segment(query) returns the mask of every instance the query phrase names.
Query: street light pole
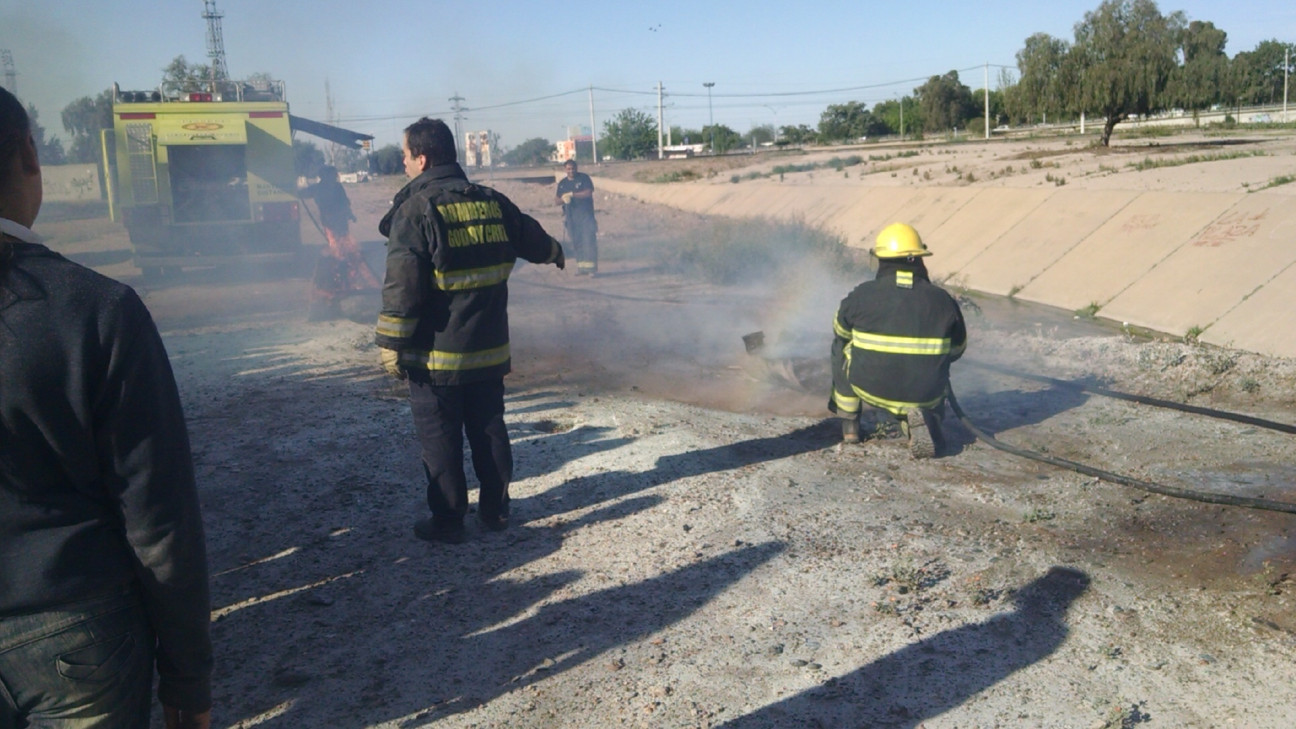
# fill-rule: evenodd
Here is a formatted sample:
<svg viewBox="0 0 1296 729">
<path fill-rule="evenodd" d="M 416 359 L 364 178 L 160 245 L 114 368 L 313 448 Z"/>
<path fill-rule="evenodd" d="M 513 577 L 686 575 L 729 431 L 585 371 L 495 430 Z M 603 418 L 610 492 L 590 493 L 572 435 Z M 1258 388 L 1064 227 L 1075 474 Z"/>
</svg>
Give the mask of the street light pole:
<svg viewBox="0 0 1296 729">
<path fill-rule="evenodd" d="M 715 155 L 714 136 L 714 123 L 712 101 L 712 94 L 711 90 L 716 82 L 704 82 L 703 84 L 708 93 L 708 98 L 709 120 L 711 148 L 711 154 Z"/>
</svg>

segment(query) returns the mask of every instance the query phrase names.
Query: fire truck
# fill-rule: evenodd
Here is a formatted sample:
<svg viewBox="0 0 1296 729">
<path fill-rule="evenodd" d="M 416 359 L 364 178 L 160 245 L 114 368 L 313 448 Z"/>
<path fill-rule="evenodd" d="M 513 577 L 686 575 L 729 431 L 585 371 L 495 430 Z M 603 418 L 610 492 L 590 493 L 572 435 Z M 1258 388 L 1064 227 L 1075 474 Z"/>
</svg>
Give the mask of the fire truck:
<svg viewBox="0 0 1296 729">
<path fill-rule="evenodd" d="M 134 260 L 147 279 L 193 267 L 227 265 L 286 266 L 297 261 L 302 252 L 301 212 L 292 144 L 294 131 L 303 131 L 355 149 L 373 137 L 290 115 L 281 82 L 227 84 L 222 91 L 207 91 L 168 96 L 161 91 L 123 91 L 113 84 L 113 128 L 103 130 L 104 165 L 111 218 L 124 224 L 132 244 Z"/>
</svg>

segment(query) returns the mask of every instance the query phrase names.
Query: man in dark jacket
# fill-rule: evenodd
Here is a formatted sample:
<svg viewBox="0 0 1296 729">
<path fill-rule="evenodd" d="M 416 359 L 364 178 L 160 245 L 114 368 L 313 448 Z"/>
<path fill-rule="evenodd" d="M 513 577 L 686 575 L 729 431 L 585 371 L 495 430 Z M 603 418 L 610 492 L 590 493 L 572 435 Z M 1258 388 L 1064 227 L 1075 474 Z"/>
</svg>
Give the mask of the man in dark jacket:
<svg viewBox="0 0 1296 729">
<path fill-rule="evenodd" d="M 829 407 L 843 419 L 843 442 L 858 442 L 861 402 L 888 412 L 900 420 L 914 458 L 933 458 L 943 443 L 939 424 L 949 386 L 949 366 L 966 350 L 966 327 L 958 304 L 947 292 L 931 283 L 922 258 L 931 254 L 914 228 L 898 222 L 882 229 L 872 250 L 879 263 L 875 279 L 858 285 L 841 303 L 834 322 L 834 338 L 831 354 L 834 388 Z"/>
<path fill-rule="evenodd" d="M 32 230 L 42 199 L 41 173 L 27 115 L 12 94 L 0 88 L 0 642 L 0 727 L 148 727 L 154 666 L 160 677 L 158 692 L 168 729 L 210 726 L 211 688 L 210 610 L 204 536 L 184 420 L 169 361 L 149 312 L 131 289 L 52 253 Z"/>
<path fill-rule="evenodd" d="M 319 182 L 305 188 L 299 195 L 303 198 L 314 198 L 319 209 L 320 219 L 327 241 L 327 248 L 317 263 L 313 281 L 308 319 L 317 320 L 337 317 L 340 313 L 340 299 L 349 292 L 375 290 L 380 286 L 377 278 L 363 258 L 356 242 L 349 231 L 349 223 L 356 220 L 346 192 L 341 183 L 338 171 L 333 165 L 321 168 Z"/>
<path fill-rule="evenodd" d="M 557 183 L 555 201 L 562 206 L 566 236 L 576 260 L 576 274 L 593 276 L 597 274 L 597 226 L 593 198 L 594 188 L 592 180 L 587 174 L 579 172 L 577 163 L 573 158 L 564 163 L 565 177 Z"/>
<path fill-rule="evenodd" d="M 478 518 L 489 529 L 507 528 L 512 461 L 511 448 L 504 420 L 504 377 L 511 369 L 507 315 L 508 279 L 517 258 L 564 267 L 563 247 L 536 222 L 499 192 L 470 182 L 457 162 L 454 136 L 443 121 L 423 118 L 405 129 L 404 160 L 409 183 L 394 197 L 393 206 L 379 225 L 388 242 L 385 282 L 376 338 L 384 368 L 395 377 L 408 377 L 412 411 L 428 482 L 427 501 L 433 517 L 415 522 L 415 535 L 423 540 L 458 543 L 465 539 L 464 517 L 468 510 L 463 441 L 465 432 L 471 448 L 474 471 L 480 484 Z"/>
</svg>

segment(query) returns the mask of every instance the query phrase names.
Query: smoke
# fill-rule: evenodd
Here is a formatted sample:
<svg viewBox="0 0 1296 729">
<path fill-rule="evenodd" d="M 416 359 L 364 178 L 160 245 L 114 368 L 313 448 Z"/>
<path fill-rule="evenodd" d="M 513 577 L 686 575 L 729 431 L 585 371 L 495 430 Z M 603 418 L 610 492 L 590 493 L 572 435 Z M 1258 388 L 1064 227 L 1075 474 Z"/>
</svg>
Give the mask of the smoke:
<svg viewBox="0 0 1296 729">
<path fill-rule="evenodd" d="M 521 275 L 514 304 L 514 339 L 516 352 L 538 350 L 553 374 L 588 386 L 640 390 L 644 395 L 739 411 L 822 414 L 828 391 L 827 360 L 833 317 L 842 297 L 871 274 L 842 250 L 841 243 L 803 225 L 718 219 L 701 222 L 682 231 L 646 230 L 629 247 L 623 239 L 608 238 L 607 252 L 620 260 L 603 276 L 586 285 L 547 285 Z M 806 380 L 767 378 L 761 362 L 778 359 L 823 365 L 796 370 Z M 755 331 L 764 332 L 766 347 L 756 355 L 748 354 L 742 336 Z M 539 306 L 547 314 L 519 313 Z"/>
</svg>

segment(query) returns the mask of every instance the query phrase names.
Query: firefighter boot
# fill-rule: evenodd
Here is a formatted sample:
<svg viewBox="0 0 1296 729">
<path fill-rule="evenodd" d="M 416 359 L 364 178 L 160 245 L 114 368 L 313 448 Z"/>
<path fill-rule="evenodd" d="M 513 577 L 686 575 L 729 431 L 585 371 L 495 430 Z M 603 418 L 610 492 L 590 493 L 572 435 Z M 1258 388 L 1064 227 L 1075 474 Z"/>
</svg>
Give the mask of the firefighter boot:
<svg viewBox="0 0 1296 729">
<path fill-rule="evenodd" d="M 908 411 L 903 425 L 908 437 L 911 456 L 916 459 L 927 459 L 932 458 L 936 455 L 938 442 L 941 438 L 939 423 L 933 412 L 919 408 L 915 408 Z"/>
<path fill-rule="evenodd" d="M 842 444 L 855 444 L 860 442 L 860 426 L 858 414 L 847 417 L 842 417 Z"/>
</svg>

